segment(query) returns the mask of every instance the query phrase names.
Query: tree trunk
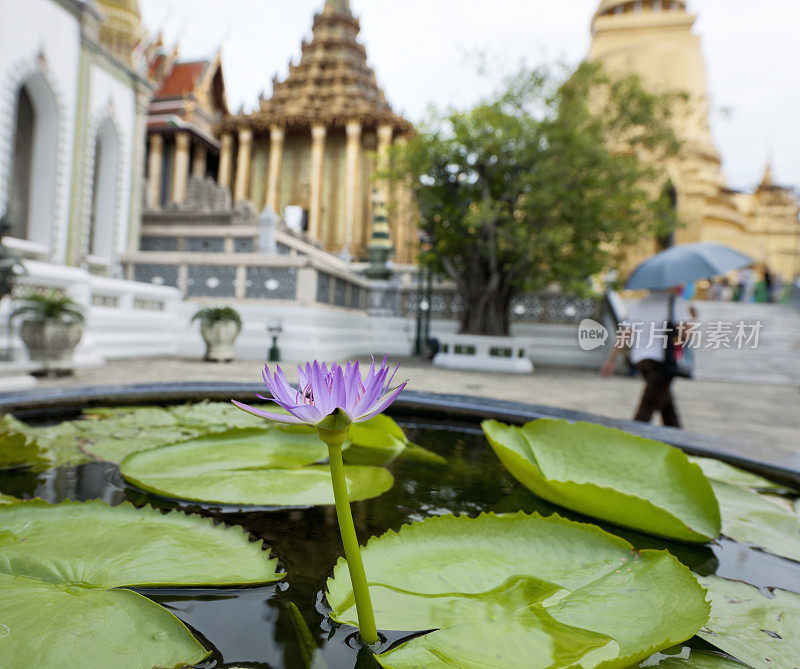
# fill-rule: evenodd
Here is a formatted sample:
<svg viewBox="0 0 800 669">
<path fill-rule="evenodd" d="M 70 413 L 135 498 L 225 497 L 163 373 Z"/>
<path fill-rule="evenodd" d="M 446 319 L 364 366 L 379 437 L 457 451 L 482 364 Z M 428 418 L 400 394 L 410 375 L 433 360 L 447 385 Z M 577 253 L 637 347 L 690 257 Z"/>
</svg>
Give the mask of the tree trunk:
<svg viewBox="0 0 800 669">
<path fill-rule="evenodd" d="M 508 336 L 510 327 L 509 310 L 512 292 L 501 277 L 497 276 L 486 279 L 477 278 L 463 282 L 461 286 L 462 308 L 460 334 L 466 334 L 501 336 Z"/>
</svg>

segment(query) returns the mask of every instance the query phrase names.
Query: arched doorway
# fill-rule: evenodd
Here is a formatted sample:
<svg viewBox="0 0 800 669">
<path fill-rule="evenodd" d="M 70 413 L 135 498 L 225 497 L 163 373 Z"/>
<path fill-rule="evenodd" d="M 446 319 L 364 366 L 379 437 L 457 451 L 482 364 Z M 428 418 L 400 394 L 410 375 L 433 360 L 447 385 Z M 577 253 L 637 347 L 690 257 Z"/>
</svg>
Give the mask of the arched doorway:
<svg viewBox="0 0 800 669">
<path fill-rule="evenodd" d="M 17 94 L 15 126 L 13 137 L 8 213 L 11 224 L 10 236 L 34 242 L 50 249 L 54 221 L 58 136 L 58 110 L 55 97 L 43 75 L 37 73 L 29 77 L 20 87 Z"/>
<path fill-rule="evenodd" d="M 91 208 L 89 224 L 89 232 L 88 251 L 91 255 L 110 260 L 113 254 L 114 231 L 117 219 L 117 197 L 119 154 L 119 138 L 112 122 L 107 118 L 98 128 L 95 145 Z"/>
</svg>

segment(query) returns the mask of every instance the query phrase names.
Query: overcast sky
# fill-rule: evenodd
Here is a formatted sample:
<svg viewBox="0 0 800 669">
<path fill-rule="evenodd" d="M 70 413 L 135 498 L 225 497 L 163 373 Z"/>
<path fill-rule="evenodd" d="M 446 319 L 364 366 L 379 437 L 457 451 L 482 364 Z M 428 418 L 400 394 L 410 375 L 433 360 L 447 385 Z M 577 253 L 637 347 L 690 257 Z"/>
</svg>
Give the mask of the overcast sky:
<svg viewBox="0 0 800 669">
<path fill-rule="evenodd" d="M 378 78 L 394 108 L 412 120 L 420 120 L 429 104 L 466 106 L 495 87 L 501 74 L 514 71 L 522 61 L 530 65 L 558 60 L 576 63 L 588 53 L 590 19 L 600 0 L 350 0 L 355 14 L 361 18 L 361 38 Z M 717 145 L 723 156 L 723 168 L 732 188 L 749 188 L 760 181 L 768 153 L 772 155 L 776 180 L 800 188 L 800 0 L 689 0 L 690 10 L 700 14 L 695 30 L 701 36 L 714 112 L 711 121 Z M 224 73 L 231 110 L 254 108 L 260 91 L 270 92 L 272 74 L 286 75 L 289 59 L 299 59 L 301 37 L 309 36 L 313 14 L 322 8 L 325 0 L 139 0 L 144 20 L 149 31 L 163 30 L 168 44 L 178 41 L 182 58 L 206 57 L 222 44 Z M 478 54 L 485 54 L 492 77 L 478 74 Z"/>
</svg>

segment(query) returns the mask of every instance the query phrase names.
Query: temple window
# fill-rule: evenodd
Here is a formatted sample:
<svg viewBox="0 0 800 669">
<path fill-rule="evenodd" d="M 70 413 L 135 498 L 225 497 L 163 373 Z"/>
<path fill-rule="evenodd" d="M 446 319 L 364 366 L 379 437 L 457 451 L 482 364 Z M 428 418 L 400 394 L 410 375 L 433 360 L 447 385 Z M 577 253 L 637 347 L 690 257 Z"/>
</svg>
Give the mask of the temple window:
<svg viewBox="0 0 800 669">
<path fill-rule="evenodd" d="M 16 113 L 11 160 L 12 165 L 8 206 L 8 216 L 11 223 L 10 236 L 38 243 L 49 248 L 54 217 L 58 135 L 58 110 L 55 97 L 44 77 L 38 73 L 31 76 L 19 87 L 16 98 Z"/>
</svg>

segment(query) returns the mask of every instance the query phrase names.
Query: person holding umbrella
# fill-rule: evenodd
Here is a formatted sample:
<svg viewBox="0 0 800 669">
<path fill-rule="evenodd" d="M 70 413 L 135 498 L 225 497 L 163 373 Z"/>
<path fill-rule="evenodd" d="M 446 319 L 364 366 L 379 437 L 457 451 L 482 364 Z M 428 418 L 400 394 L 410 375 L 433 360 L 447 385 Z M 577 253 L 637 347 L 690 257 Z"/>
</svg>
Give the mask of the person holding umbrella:
<svg viewBox="0 0 800 669">
<path fill-rule="evenodd" d="M 645 387 L 633 420 L 643 422 L 650 422 L 654 413 L 660 413 L 664 426 L 681 427 L 680 421 L 670 386 L 675 376 L 688 374 L 687 372 L 677 373 L 672 364 L 667 363 L 669 344 L 666 338 L 674 336 L 672 330 L 683 331 L 693 317 L 689 305 L 681 296 L 685 287 L 680 284 L 666 291 L 661 290 L 652 292 L 632 308 L 625 322 L 620 324 L 623 329 L 620 340 L 630 346 L 630 363 L 645 379 Z M 602 374 L 607 377 L 614 373 L 618 357 L 624 346 L 615 346 L 601 370 Z"/>
<path fill-rule="evenodd" d="M 681 346 L 682 335 L 693 316 L 689 306 L 681 297 L 686 283 L 721 275 L 738 268 L 752 264 L 752 259 L 724 245 L 708 242 L 672 246 L 642 263 L 633 272 L 626 285 L 629 290 L 647 290 L 654 291 L 635 306 L 622 326 L 622 337 L 617 341 L 631 346 L 631 363 L 644 377 L 646 384 L 633 420 L 649 423 L 654 413 L 661 413 L 664 426 L 681 427 L 671 388 L 672 381 L 676 376 L 691 377 L 691 372 L 684 364 Z M 616 368 L 617 359 L 623 346 L 615 345 L 601 370 L 604 376 L 611 376 Z"/>
</svg>

